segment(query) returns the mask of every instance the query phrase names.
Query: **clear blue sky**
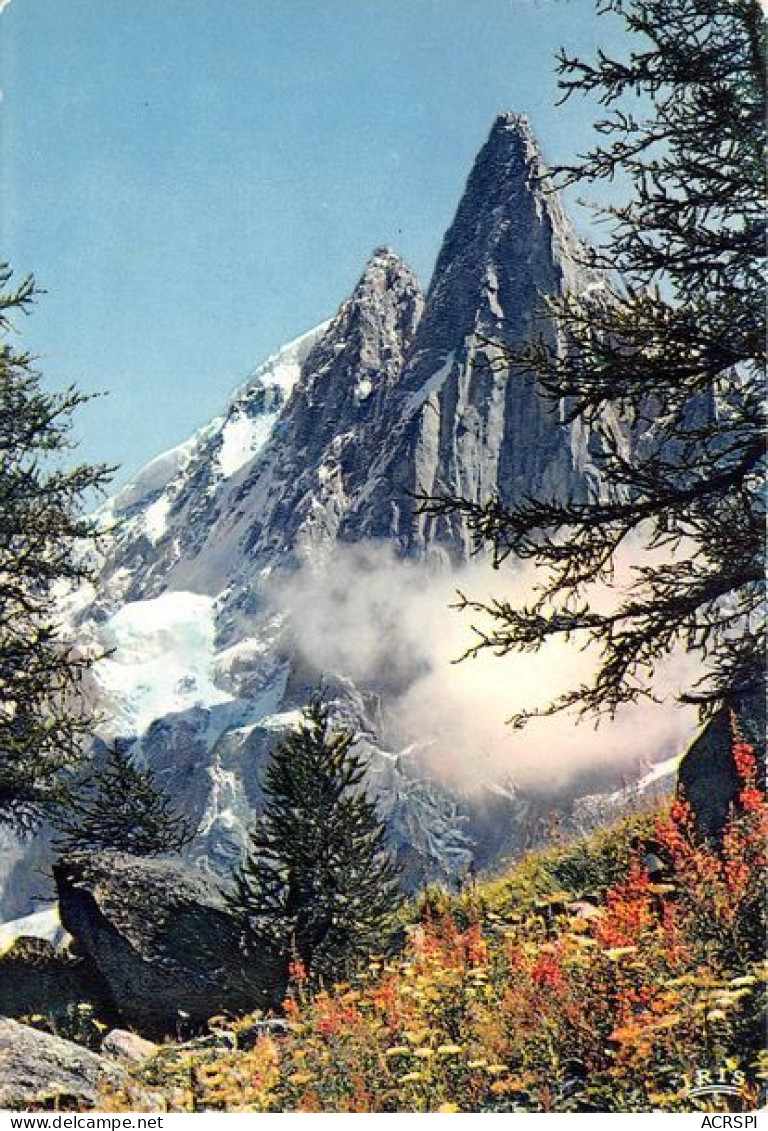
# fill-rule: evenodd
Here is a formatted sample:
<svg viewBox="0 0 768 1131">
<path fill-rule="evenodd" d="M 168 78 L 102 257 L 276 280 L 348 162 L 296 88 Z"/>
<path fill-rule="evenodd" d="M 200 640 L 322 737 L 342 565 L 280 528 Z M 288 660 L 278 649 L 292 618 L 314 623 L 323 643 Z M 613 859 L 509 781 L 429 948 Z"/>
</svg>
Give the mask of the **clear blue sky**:
<svg viewBox="0 0 768 1131">
<path fill-rule="evenodd" d="M 350 290 L 374 246 L 390 244 L 413 266 L 425 285 L 473 159 L 500 109 L 526 112 L 549 160 L 567 159 L 590 143 L 595 107 L 577 100 L 558 108 L 553 56 L 558 45 L 591 56 L 597 43 L 618 49 L 616 26 L 594 14 L 593 0 L 10 0 L 0 0 L 0 52 L 2 175 L 0 206 L 3 254 L 20 274 L 33 271 L 46 292 L 31 318 L 21 320 L 22 342 L 36 352 L 51 384 L 75 380 L 83 390 L 110 392 L 81 412 L 77 429 L 84 457 L 121 463 L 120 482 L 156 453 L 180 441 L 222 408 L 230 391 L 269 351 L 332 313 Z"/>
</svg>

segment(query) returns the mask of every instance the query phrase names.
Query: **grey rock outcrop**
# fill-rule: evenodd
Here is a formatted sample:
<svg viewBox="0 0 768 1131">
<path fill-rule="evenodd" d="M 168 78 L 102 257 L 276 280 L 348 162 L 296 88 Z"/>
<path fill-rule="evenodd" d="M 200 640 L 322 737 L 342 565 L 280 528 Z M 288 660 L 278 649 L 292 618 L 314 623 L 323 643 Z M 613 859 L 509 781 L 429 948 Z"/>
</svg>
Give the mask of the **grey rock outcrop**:
<svg viewBox="0 0 768 1131">
<path fill-rule="evenodd" d="M 238 926 L 227 905 L 224 890 L 200 870 L 170 860 L 153 860 L 114 853 L 79 854 L 57 864 L 55 871 L 62 921 L 74 938 L 77 946 L 96 965 L 123 1020 L 150 1035 L 176 1032 L 187 1025 L 195 1026 L 220 1011 L 238 1012 L 269 1004 L 282 995 L 283 986 L 276 974 L 272 982 L 266 961 L 258 972 L 246 966 L 240 950 Z"/>
<path fill-rule="evenodd" d="M 124 1078 L 124 1071 L 113 1062 L 74 1043 L 0 1016 L 0 1109 L 21 1110 L 46 1110 L 97 1105 L 102 1087 L 107 1084 L 118 1085 Z"/>
<path fill-rule="evenodd" d="M 720 838 L 725 824 L 742 788 L 733 758 L 734 722 L 744 740 L 753 745 L 764 770 L 766 714 L 764 702 L 753 695 L 734 700 L 729 706 L 718 711 L 706 724 L 681 761 L 678 773 L 678 790 L 691 806 L 698 828 L 706 838 L 716 842 Z"/>
<path fill-rule="evenodd" d="M 422 556 L 439 547 L 460 558 L 472 551 L 462 521 L 416 515 L 413 493 L 457 492 L 478 501 L 495 494 L 508 502 L 527 494 L 580 498 L 601 489 L 588 434 L 579 424 L 563 426 L 560 408 L 544 398 L 533 375 L 511 366 L 502 352 L 537 335 L 556 345 L 555 332 L 544 306 L 547 297 L 599 287 L 581 263 L 584 253 L 553 190 L 527 121 L 516 114 L 502 114 L 476 160 L 453 221 L 445 237 L 425 301 L 410 269 L 386 247 L 373 253 L 356 288 L 332 320 L 288 348 L 294 375 L 291 387 L 266 365 L 236 398 L 226 416 L 170 460 L 174 474 L 148 468 L 136 489 L 122 491 L 116 511 L 125 527 L 105 564 L 101 600 L 150 597 L 166 588 L 214 594 L 229 589 L 219 620 L 224 635 L 245 607 L 253 607 L 254 574 L 342 540 L 385 539 L 406 553 Z M 232 473 L 221 461 L 228 427 L 243 419 L 260 420 L 269 433 L 261 446 Z"/>
</svg>

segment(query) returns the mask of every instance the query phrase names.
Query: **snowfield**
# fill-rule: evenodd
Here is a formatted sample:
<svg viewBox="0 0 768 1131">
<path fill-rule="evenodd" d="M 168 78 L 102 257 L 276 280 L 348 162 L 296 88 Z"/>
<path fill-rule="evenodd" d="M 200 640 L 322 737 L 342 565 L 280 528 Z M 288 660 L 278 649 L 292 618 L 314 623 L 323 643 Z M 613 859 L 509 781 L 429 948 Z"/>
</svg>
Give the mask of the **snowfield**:
<svg viewBox="0 0 768 1131">
<path fill-rule="evenodd" d="M 96 666 L 96 676 L 118 713 L 109 723 L 111 733 L 142 735 L 154 720 L 191 709 L 231 701 L 232 696 L 215 686 L 213 679 L 215 656 L 215 598 L 187 592 L 168 592 L 154 599 L 126 604 L 108 619 L 102 630 L 104 644 L 114 652 Z"/>
</svg>

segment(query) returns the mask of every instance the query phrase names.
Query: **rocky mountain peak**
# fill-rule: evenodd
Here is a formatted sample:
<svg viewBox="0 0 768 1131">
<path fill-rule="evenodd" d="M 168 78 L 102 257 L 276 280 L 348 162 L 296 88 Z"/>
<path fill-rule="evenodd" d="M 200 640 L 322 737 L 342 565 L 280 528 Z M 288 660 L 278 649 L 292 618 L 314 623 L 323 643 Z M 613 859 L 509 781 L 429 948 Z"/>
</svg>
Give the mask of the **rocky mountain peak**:
<svg viewBox="0 0 768 1131">
<path fill-rule="evenodd" d="M 453 221 L 444 238 L 429 291 L 430 335 L 441 329 L 441 336 L 455 332 L 456 326 L 480 322 L 484 330 L 513 340 L 530 331 L 530 317 L 541 295 L 558 293 L 577 283 L 578 245 L 551 183 L 527 119 L 511 112 L 499 115 L 475 161 Z"/>
<path fill-rule="evenodd" d="M 507 145 L 514 139 L 514 143 L 522 145 L 534 154 L 538 154 L 538 147 L 528 118 L 524 115 L 514 111 L 505 110 L 499 113 L 493 123 L 489 135 L 488 142 Z"/>
<path fill-rule="evenodd" d="M 385 289 L 393 284 L 401 277 L 409 283 L 416 292 L 420 290 L 418 282 L 410 268 L 396 252 L 387 246 L 382 246 L 375 249 L 371 254 L 366 264 L 357 287 L 356 291 L 364 292 L 366 288 L 378 288 L 380 293 Z"/>
<path fill-rule="evenodd" d="M 557 495 L 582 493 L 593 476 L 584 437 L 561 427 L 556 411 L 539 392 L 535 378 L 504 363 L 504 348 L 518 346 L 535 334 L 555 335 L 543 300 L 589 285 L 580 263 L 580 248 L 554 191 L 528 122 L 516 113 L 499 114 L 475 161 L 454 218 L 444 238 L 413 345 L 399 385 L 404 411 L 372 469 L 370 486 L 345 523 L 342 534 L 349 539 L 393 537 L 403 552 L 420 556 L 436 547 L 464 555 L 472 552 L 468 536 L 461 524 L 429 519 L 414 512 L 413 495 L 459 494 L 479 501 L 497 493 L 506 501 L 533 492 Z"/>
<path fill-rule="evenodd" d="M 383 393 L 397 380 L 423 311 L 424 299 L 419 283 L 410 268 L 396 253 L 387 248 L 378 248 L 372 253 L 351 295 L 342 305 L 328 330 L 307 359 L 289 407 L 290 415 L 301 413 L 315 391 L 323 393 L 323 413 L 330 427 L 337 427 L 349 407 L 350 388 L 353 405 L 358 409 L 375 393 Z M 345 411 L 341 413 L 337 393 L 345 401 Z"/>
<path fill-rule="evenodd" d="M 391 249 L 379 248 L 371 255 L 356 286 L 303 361 L 298 378 L 262 454 L 248 466 L 228 497 L 226 514 L 213 532 L 216 540 L 201 547 L 200 563 L 215 560 L 214 574 L 220 575 L 222 546 L 228 547 L 227 573 L 247 576 L 256 562 L 269 566 L 285 554 L 330 543 L 368 471 L 370 452 L 380 449 L 394 413 L 393 398 L 423 311 L 424 298 L 412 270 Z"/>
<path fill-rule="evenodd" d="M 478 175 L 479 170 L 498 171 L 516 162 L 520 162 L 530 165 L 536 172 L 542 167 L 542 159 L 540 150 L 528 119 L 523 115 L 510 111 L 504 111 L 498 114 L 492 125 L 485 143 L 479 151 L 470 176 L 470 180 Z"/>
</svg>

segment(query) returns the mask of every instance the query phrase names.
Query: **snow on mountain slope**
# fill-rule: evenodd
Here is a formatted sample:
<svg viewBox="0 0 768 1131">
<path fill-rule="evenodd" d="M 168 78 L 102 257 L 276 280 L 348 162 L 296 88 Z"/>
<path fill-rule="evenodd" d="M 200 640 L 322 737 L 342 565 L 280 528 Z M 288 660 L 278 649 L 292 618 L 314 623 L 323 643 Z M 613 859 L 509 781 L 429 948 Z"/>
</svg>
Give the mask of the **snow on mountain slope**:
<svg viewBox="0 0 768 1131">
<path fill-rule="evenodd" d="M 233 478 L 256 457 L 267 441 L 313 347 L 326 331 L 329 323 L 323 323 L 292 341 L 260 365 L 234 394 L 225 414 L 204 425 L 189 440 L 153 459 L 137 477 L 102 508 L 101 517 L 106 528 L 115 528 L 114 544 L 107 559 L 101 585 L 101 597 L 109 603 L 155 595 L 168 587 L 170 570 L 199 542 L 227 509 L 227 498 Z"/>
<path fill-rule="evenodd" d="M 264 446 L 268 440 L 282 404 L 286 403 L 301 373 L 302 366 L 310 351 L 328 329 L 330 322 L 324 322 L 298 338 L 288 343 L 258 368 L 241 389 L 236 392 L 221 432 L 221 444 L 218 455 L 219 468 L 224 478 L 230 478 L 254 457 Z M 251 410 L 261 387 L 278 390 L 281 396 L 272 399 L 272 411 L 260 411 L 255 415 Z"/>
<path fill-rule="evenodd" d="M 111 654 L 99 663 L 96 674 L 111 709 L 104 735 L 142 735 L 154 720 L 197 707 L 208 707 L 231 700 L 231 696 L 214 684 L 215 607 L 213 598 L 184 592 L 168 592 L 150 600 L 125 604 L 112 615 L 102 628 L 101 637 Z"/>
</svg>

